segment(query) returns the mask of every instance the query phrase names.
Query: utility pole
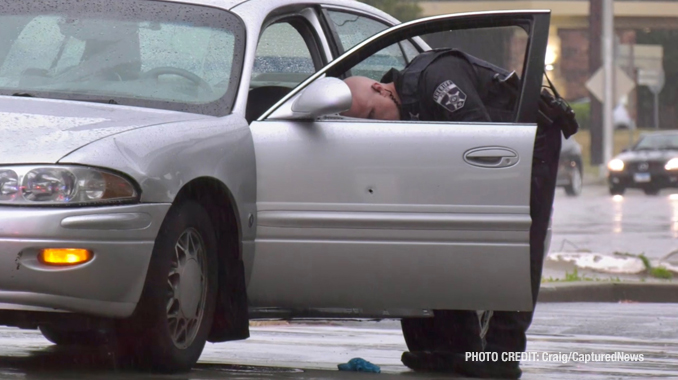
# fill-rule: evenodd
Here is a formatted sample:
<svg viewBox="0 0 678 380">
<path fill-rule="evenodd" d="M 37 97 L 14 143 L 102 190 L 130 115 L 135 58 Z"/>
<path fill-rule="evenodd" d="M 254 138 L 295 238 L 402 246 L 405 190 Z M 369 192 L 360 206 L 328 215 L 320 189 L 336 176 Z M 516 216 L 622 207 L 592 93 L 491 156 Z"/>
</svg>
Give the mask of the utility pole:
<svg viewBox="0 0 678 380">
<path fill-rule="evenodd" d="M 657 131 L 659 128 L 659 92 L 654 92 L 654 127 Z"/>
<path fill-rule="evenodd" d="M 592 76 L 602 66 L 602 24 L 603 0 L 590 0 L 589 23 L 589 75 Z M 603 130 L 602 103 L 592 93 L 589 95 L 590 101 L 590 137 L 591 141 L 590 150 L 590 165 L 595 166 L 603 164 Z"/>
<path fill-rule="evenodd" d="M 614 99 L 614 69 L 615 65 L 614 60 L 614 4 L 613 0 L 603 0 L 603 56 L 604 78 L 604 89 L 605 99 L 603 103 L 603 161 L 600 166 L 601 170 L 601 176 L 606 176 L 607 172 L 607 163 L 611 160 L 613 151 L 613 109 L 617 99 Z"/>
<path fill-rule="evenodd" d="M 627 72 L 631 77 L 636 85 L 638 81 L 635 66 L 635 56 L 634 58 L 635 51 L 635 47 L 636 39 L 634 36 L 633 42 L 629 44 L 629 60 L 628 65 Z M 633 143 L 634 139 L 634 131 L 629 124 L 628 131 L 628 135 L 629 137 L 627 147 L 631 147 Z M 632 92 L 633 96 L 633 100 L 632 104 L 636 105 L 637 99 L 637 89 Z M 637 112 L 634 112 L 632 117 L 630 117 L 631 121 L 638 125 L 634 122 L 637 120 Z"/>
</svg>

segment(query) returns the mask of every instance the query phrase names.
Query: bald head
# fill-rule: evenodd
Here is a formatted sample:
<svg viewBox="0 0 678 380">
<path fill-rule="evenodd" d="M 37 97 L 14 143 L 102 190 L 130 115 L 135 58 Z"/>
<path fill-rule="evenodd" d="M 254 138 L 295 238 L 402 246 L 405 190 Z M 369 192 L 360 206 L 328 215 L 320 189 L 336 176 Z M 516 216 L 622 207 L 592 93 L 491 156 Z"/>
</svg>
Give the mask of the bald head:
<svg viewBox="0 0 678 380">
<path fill-rule="evenodd" d="M 352 92 L 352 107 L 341 115 L 352 117 L 383 120 L 400 120 L 400 114 L 398 106 L 399 99 L 393 83 L 384 84 L 366 77 L 358 76 L 353 76 L 344 80 Z"/>
</svg>

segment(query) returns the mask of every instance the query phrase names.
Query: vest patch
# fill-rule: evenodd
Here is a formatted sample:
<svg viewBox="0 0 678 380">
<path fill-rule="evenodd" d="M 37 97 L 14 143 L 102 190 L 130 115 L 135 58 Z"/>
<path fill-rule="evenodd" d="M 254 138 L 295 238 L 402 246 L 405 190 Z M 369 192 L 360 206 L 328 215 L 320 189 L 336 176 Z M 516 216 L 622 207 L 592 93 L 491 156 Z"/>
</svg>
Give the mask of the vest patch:
<svg viewBox="0 0 678 380">
<path fill-rule="evenodd" d="M 453 81 L 447 80 L 439 85 L 434 92 L 433 96 L 433 100 L 449 111 L 454 112 L 464 107 L 467 96 Z"/>
</svg>

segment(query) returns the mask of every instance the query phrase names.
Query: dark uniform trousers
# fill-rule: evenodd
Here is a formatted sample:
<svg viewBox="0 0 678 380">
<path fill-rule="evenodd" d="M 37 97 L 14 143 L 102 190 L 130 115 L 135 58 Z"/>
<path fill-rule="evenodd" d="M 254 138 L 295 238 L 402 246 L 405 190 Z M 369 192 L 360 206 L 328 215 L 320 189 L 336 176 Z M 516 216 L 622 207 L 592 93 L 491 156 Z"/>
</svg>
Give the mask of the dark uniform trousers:
<svg viewBox="0 0 678 380">
<path fill-rule="evenodd" d="M 560 148 L 562 142 L 560 129 L 554 128 L 546 128 L 539 126 L 537 132 L 532 170 L 530 204 L 530 213 L 532 221 L 530 232 L 530 268 L 533 306 L 536 305 L 541 281 L 543 262 L 545 253 L 545 244 L 554 198 Z M 495 351 L 499 352 L 512 351 L 526 351 L 526 332 L 532 322 L 533 312 L 518 312 L 494 311 L 486 337 L 486 351 Z"/>
<path fill-rule="evenodd" d="M 519 92 L 519 80 L 515 74 L 457 50 L 447 49 L 422 53 L 402 71 L 392 70 L 383 77 L 382 82 L 394 82 L 402 103 L 401 115 L 403 120 L 456 121 L 483 121 L 506 122 L 512 121 L 516 102 Z M 410 351 L 476 352 L 480 351 L 505 352 L 526 351 L 526 332 L 532 322 L 533 312 L 494 311 L 485 337 L 486 343 L 484 348 L 480 338 L 480 326 L 477 313 L 473 311 L 449 310 L 434 310 L 435 318 L 421 319 L 406 319 L 402 321 L 403 329 L 435 331 L 425 339 L 406 339 Z M 530 213 L 532 221 L 530 232 L 530 267 L 533 305 L 536 305 L 541 279 L 546 237 L 553 203 L 561 142 L 561 130 L 550 123 L 538 123 L 532 168 L 530 203 Z M 442 82 L 461 91 L 453 94 L 457 102 L 453 107 L 440 107 L 450 104 L 450 97 L 445 97 L 445 103 L 432 101 L 440 98 L 440 88 L 435 88 Z"/>
</svg>

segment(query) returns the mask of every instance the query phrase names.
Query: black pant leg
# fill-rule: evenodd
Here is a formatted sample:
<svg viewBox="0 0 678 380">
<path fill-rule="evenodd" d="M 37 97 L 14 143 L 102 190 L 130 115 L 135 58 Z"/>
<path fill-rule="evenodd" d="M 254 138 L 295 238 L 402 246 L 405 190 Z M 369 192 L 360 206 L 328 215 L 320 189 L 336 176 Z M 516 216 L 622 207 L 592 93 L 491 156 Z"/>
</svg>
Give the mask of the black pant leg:
<svg viewBox="0 0 678 380">
<path fill-rule="evenodd" d="M 480 337 L 480 326 L 478 316 L 476 311 L 459 310 L 434 310 L 434 320 L 435 328 L 438 333 L 436 340 L 436 351 L 443 351 L 461 353 L 482 351 L 482 343 Z"/>
<path fill-rule="evenodd" d="M 530 233 L 530 275 L 533 306 L 536 306 L 540 286 L 545 250 L 545 241 L 554 200 L 559 157 L 562 140 L 560 130 L 554 127 L 544 128 L 539 127 L 537 134 L 534 156 L 530 200 L 530 211 L 532 222 Z M 519 351 L 526 351 L 526 333 L 531 323 L 533 316 L 533 312 L 520 312 L 494 311 L 486 337 L 486 351 L 506 352 Z"/>
</svg>

